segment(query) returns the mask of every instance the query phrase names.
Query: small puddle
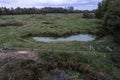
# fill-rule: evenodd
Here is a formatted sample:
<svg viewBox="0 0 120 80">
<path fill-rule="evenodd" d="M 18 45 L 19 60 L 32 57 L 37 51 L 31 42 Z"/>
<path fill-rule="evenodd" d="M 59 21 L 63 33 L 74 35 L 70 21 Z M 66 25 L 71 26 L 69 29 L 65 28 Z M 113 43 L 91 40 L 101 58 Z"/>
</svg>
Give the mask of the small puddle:
<svg viewBox="0 0 120 80">
<path fill-rule="evenodd" d="M 18 51 L 17 54 L 29 54 L 31 52 L 25 51 Z"/>
<path fill-rule="evenodd" d="M 88 34 L 81 34 L 77 35 L 73 35 L 68 37 L 57 37 L 59 38 L 51 37 L 33 37 L 34 40 L 38 42 L 59 42 L 72 41 L 85 41 L 86 42 L 95 40 L 95 36 Z"/>
</svg>

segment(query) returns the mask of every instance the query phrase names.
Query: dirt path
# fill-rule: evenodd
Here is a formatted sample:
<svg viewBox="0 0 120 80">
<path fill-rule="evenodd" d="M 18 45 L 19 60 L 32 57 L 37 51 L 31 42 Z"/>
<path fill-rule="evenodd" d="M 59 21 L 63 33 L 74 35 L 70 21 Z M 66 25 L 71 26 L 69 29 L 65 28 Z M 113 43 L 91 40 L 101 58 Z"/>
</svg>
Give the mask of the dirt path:
<svg viewBox="0 0 120 80">
<path fill-rule="evenodd" d="M 37 59 L 38 57 L 37 56 L 37 52 L 33 51 L 23 50 L 10 50 L 8 51 L 1 51 L 0 54 L 0 58 L 3 59 L 7 57 L 13 57 L 22 58 L 33 59 Z"/>
</svg>

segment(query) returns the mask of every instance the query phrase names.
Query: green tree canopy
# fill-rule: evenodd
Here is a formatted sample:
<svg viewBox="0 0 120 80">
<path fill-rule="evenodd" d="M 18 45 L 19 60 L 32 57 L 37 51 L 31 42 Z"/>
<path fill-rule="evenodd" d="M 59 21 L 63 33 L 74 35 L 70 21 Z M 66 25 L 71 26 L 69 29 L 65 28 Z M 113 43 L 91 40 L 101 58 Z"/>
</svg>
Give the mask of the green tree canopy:
<svg viewBox="0 0 120 80">
<path fill-rule="evenodd" d="M 110 3 L 112 0 L 104 0 L 98 4 L 98 8 L 95 13 L 95 17 L 99 19 L 105 18 L 104 17 L 105 13 L 108 11 Z"/>
<path fill-rule="evenodd" d="M 108 32 L 108 33 L 113 35 L 114 39 L 120 42 L 120 0 L 114 0 L 113 2 L 112 0 L 110 7 L 109 5 L 109 9 L 106 13 L 104 19 L 104 25 L 106 28 Z"/>
<path fill-rule="evenodd" d="M 107 35 L 112 35 L 114 38 L 114 40 L 119 42 L 120 44 L 120 0 L 103 0 L 102 2 L 98 4 L 98 10 L 96 10 L 95 17 L 100 19 L 101 17 L 103 20 L 103 26 L 99 31 L 99 32 L 104 34 Z"/>
</svg>

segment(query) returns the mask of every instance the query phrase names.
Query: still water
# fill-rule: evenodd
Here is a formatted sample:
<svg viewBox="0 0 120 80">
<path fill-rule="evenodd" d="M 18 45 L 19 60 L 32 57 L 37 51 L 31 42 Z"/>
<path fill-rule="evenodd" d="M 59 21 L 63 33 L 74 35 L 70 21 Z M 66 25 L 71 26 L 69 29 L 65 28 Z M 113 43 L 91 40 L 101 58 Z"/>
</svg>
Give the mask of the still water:
<svg viewBox="0 0 120 80">
<path fill-rule="evenodd" d="M 59 42 L 72 41 L 85 41 L 86 42 L 95 40 L 95 36 L 88 34 L 77 34 L 79 35 L 74 35 L 67 37 L 56 37 L 58 38 L 52 37 L 33 37 L 33 39 L 39 42 Z"/>
</svg>

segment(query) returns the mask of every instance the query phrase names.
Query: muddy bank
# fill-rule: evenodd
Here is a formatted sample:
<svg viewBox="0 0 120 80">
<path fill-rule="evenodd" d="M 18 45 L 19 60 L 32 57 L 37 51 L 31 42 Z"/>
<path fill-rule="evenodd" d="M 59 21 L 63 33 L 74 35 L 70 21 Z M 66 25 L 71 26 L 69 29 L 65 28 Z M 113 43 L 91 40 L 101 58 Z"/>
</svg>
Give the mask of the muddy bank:
<svg viewBox="0 0 120 80">
<path fill-rule="evenodd" d="M 74 32 L 70 31 L 72 32 L 67 32 L 62 34 L 56 33 L 51 33 L 47 32 L 35 34 L 31 33 L 28 33 L 21 36 L 19 37 L 23 38 L 36 37 L 56 37 L 54 38 L 63 37 L 68 37 L 73 35 L 84 34 L 88 34 L 95 35 L 95 33 L 91 32 L 86 33 L 82 33 L 78 31 L 79 32 Z"/>
<path fill-rule="evenodd" d="M 68 31 L 70 32 L 62 33 L 63 34 L 57 33 L 46 32 L 34 34 L 35 33 L 29 33 L 21 35 L 20 37 L 24 38 L 33 37 L 37 37 L 35 36 L 42 37 L 57 37 L 55 38 L 60 37 L 66 37 L 79 34 L 89 34 L 93 35 L 97 34 L 90 31 L 86 32 L 87 33 L 82 33 L 79 31 L 73 32 L 75 31 Z"/>
<path fill-rule="evenodd" d="M 33 37 L 39 36 L 37 37 L 66 37 L 77 34 L 80 34 L 80 32 L 71 33 L 67 32 L 69 33 L 60 34 L 54 33 L 49 33 L 46 32 L 37 34 L 30 33 L 26 34 L 20 37 L 24 38 Z"/>
</svg>

